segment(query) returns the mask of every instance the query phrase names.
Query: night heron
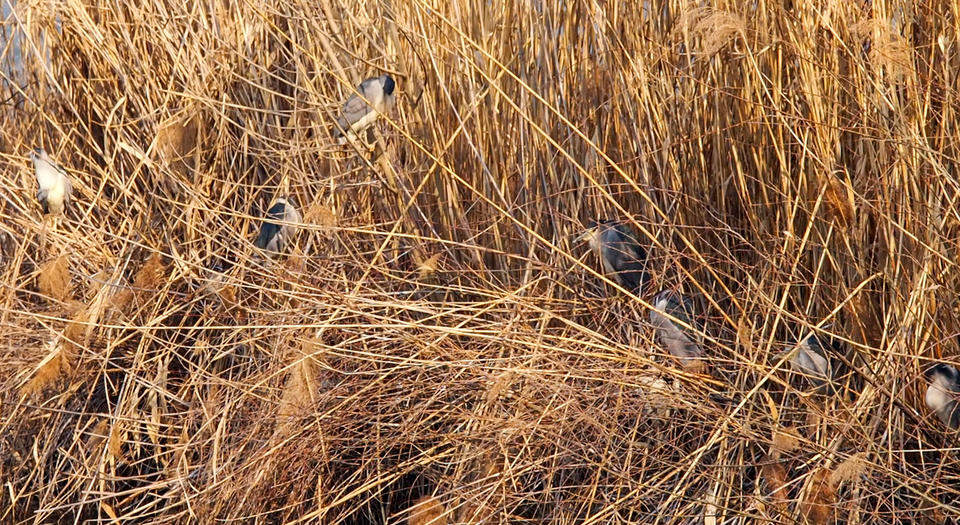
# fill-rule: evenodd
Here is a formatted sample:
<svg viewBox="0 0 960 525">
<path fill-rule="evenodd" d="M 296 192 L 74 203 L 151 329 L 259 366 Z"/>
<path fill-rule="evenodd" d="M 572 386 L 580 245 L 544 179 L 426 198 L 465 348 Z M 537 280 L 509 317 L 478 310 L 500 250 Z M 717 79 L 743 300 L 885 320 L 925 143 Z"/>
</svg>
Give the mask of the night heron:
<svg viewBox="0 0 960 525">
<path fill-rule="evenodd" d="M 928 408 L 935 412 L 939 419 L 947 426 L 954 429 L 960 428 L 960 374 L 955 366 L 941 363 L 930 368 L 925 372 L 925 376 L 930 382 L 925 394 L 925 403 Z"/>
<path fill-rule="evenodd" d="M 279 197 L 269 209 L 263 222 L 255 244 L 258 248 L 274 253 L 281 252 L 296 232 L 296 223 L 301 222 L 301 216 L 295 207 L 286 199 Z"/>
<path fill-rule="evenodd" d="M 620 286 L 637 295 L 649 277 L 646 271 L 646 265 L 647 253 L 638 240 L 638 236 L 629 223 L 617 221 L 606 221 L 597 224 L 587 230 L 578 237 L 578 241 L 586 240 L 591 248 L 598 254 L 605 274 Z"/>
<path fill-rule="evenodd" d="M 830 395 L 835 393 L 835 371 L 831 358 L 830 351 L 840 351 L 837 340 L 829 336 L 826 341 L 816 334 L 811 333 L 810 335 L 795 345 L 795 347 L 784 352 L 780 357 L 788 356 L 790 366 L 798 373 L 804 376 L 818 393 Z"/>
<path fill-rule="evenodd" d="M 366 79 L 357 88 L 357 92 L 350 97 L 343 106 L 342 111 L 336 122 L 334 136 L 341 145 L 356 138 L 359 133 L 365 130 L 373 124 L 381 114 L 387 113 L 395 104 L 395 82 L 388 74 L 378 77 Z"/>
<path fill-rule="evenodd" d="M 652 300 L 653 309 L 649 311 L 649 317 L 656 330 L 657 337 L 662 345 L 684 366 L 688 366 L 698 361 L 703 355 L 702 349 L 697 342 L 699 338 L 696 331 L 700 326 L 694 322 L 695 314 L 694 302 L 688 297 L 683 296 L 671 290 L 662 290 Z M 684 326 L 676 321 L 682 322 L 691 328 Z"/>
<path fill-rule="evenodd" d="M 37 197 L 43 209 L 44 214 L 62 214 L 69 202 L 72 194 L 72 184 L 69 177 L 62 167 L 55 163 L 43 149 L 39 148 L 32 151 L 30 156 L 35 168 L 35 173 L 39 188 Z"/>
</svg>

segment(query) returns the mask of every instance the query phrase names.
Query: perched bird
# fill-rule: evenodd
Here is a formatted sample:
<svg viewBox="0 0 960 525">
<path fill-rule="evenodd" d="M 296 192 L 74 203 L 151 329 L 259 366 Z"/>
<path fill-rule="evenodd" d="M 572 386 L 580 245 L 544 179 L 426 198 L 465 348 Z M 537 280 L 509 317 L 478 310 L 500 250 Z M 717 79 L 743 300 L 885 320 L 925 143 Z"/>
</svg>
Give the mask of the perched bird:
<svg viewBox="0 0 960 525">
<path fill-rule="evenodd" d="M 690 298 L 669 290 L 663 290 L 656 295 L 652 302 L 654 309 L 650 310 L 649 317 L 656 330 L 657 336 L 661 344 L 686 367 L 702 357 L 703 353 L 697 341 L 698 337 L 696 332 L 676 322 L 678 320 L 695 329 L 699 326 L 693 322 L 695 311 L 693 302 Z"/>
<path fill-rule="evenodd" d="M 835 374 L 833 365 L 829 352 L 829 347 L 839 351 L 836 341 L 830 336 L 827 344 L 815 334 L 811 333 L 808 337 L 797 343 L 795 347 L 784 352 L 780 357 L 789 356 L 789 363 L 794 370 L 805 377 L 814 387 L 817 392 L 829 395 L 835 393 Z"/>
<path fill-rule="evenodd" d="M 295 223 L 301 222 L 301 216 L 295 207 L 286 199 L 278 198 L 270 208 L 267 213 L 255 243 L 258 248 L 275 253 L 281 252 L 292 237 L 296 232 Z M 281 224 L 272 221 L 281 221 L 286 224 Z"/>
<path fill-rule="evenodd" d="M 955 366 L 940 363 L 926 370 L 925 375 L 930 382 L 925 394 L 925 403 L 928 408 L 935 412 L 941 421 L 950 428 L 956 429 L 960 428 L 960 374 Z"/>
<path fill-rule="evenodd" d="M 366 79 L 357 87 L 357 93 L 352 95 L 343 106 L 342 111 L 336 122 L 334 136 L 341 145 L 356 138 L 357 134 L 363 131 L 373 124 L 379 116 L 390 110 L 395 105 L 395 82 L 388 74 L 383 76 Z"/>
<path fill-rule="evenodd" d="M 597 253 L 601 260 L 604 272 L 618 284 L 634 294 L 638 294 L 649 277 L 646 271 L 647 251 L 639 244 L 637 236 L 629 223 L 617 221 L 603 221 L 588 229 L 578 237 L 578 241 L 586 240 L 591 248 Z"/>
<path fill-rule="evenodd" d="M 44 214 L 62 214 L 69 202 L 72 194 L 72 183 L 66 172 L 57 164 L 48 155 L 41 147 L 32 151 L 30 155 L 34 165 L 39 188 L 37 197 L 43 209 Z"/>
</svg>

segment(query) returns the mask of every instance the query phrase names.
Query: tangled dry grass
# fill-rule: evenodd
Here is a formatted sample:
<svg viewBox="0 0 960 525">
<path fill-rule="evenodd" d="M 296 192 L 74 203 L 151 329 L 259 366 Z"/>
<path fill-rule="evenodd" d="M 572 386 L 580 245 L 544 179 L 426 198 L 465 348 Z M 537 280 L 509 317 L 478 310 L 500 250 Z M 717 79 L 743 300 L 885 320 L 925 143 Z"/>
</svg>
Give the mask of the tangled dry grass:
<svg viewBox="0 0 960 525">
<path fill-rule="evenodd" d="M 955 2 L 795 0 L 645 2 L 425 0 L 209 1 L 17 0 L 3 19 L 0 148 L 0 356 L 0 522 L 10 522 L 513 523 L 945 523 L 960 517 L 958 439 L 923 408 L 921 371 L 934 359 L 955 360 L 958 328 L 958 95 L 960 14 Z M 704 299 L 709 368 L 682 370 L 655 344 L 645 314 L 647 299 L 616 294 L 572 236 L 596 217 L 632 218 L 650 242 L 656 288 L 673 287 Z M 375 152 L 333 146 L 330 122 L 359 80 L 384 71 L 399 79 L 398 109 L 378 126 Z M 851 379 L 841 396 L 812 396 L 778 357 L 785 343 L 810 330 L 828 330 L 844 341 Z M 276 195 L 291 195 L 305 216 L 292 254 L 264 267 L 256 263 L 252 243 L 260 216 Z M 76 199 L 65 218 L 42 221 L 27 154 L 41 145 L 72 174 Z"/>
</svg>

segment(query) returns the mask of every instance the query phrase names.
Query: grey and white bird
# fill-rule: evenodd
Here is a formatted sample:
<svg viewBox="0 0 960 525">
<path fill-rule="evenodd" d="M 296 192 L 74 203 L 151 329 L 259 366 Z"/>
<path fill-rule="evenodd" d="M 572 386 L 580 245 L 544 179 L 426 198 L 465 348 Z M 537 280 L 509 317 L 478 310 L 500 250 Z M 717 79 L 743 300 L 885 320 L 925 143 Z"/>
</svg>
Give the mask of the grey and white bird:
<svg viewBox="0 0 960 525">
<path fill-rule="evenodd" d="M 799 342 L 792 348 L 783 353 L 779 357 L 788 357 L 791 368 L 806 378 L 818 393 L 830 395 L 836 392 L 834 366 L 830 354 L 830 349 L 838 350 L 836 341 L 831 337 L 826 337 L 827 341 L 812 332 L 808 337 Z"/>
<path fill-rule="evenodd" d="M 43 209 L 44 214 L 62 214 L 66 208 L 72 196 L 72 183 L 67 173 L 57 163 L 52 160 L 44 149 L 38 148 L 31 152 L 30 157 L 34 164 L 38 188 L 37 198 Z"/>
<path fill-rule="evenodd" d="M 649 311 L 649 318 L 656 330 L 658 341 L 684 366 L 688 366 L 703 357 L 703 352 L 698 342 L 699 337 L 696 331 L 699 327 L 699 323 L 694 322 L 696 313 L 693 301 L 689 297 L 683 296 L 671 290 L 663 290 L 656 295 L 651 302 L 654 308 Z M 692 328 L 688 328 L 676 322 L 682 322 Z"/>
<path fill-rule="evenodd" d="M 638 240 L 638 236 L 629 223 L 618 221 L 603 221 L 584 231 L 576 240 L 581 241 L 586 240 L 591 248 L 597 253 L 601 261 L 604 273 L 620 286 L 633 293 L 638 295 L 649 277 L 646 271 L 647 253 Z"/>
<path fill-rule="evenodd" d="M 286 198 L 278 198 L 269 209 L 263 222 L 258 236 L 255 242 L 257 248 L 274 253 L 282 252 L 297 230 L 296 224 L 301 222 L 301 216 L 295 207 Z"/>
<path fill-rule="evenodd" d="M 387 74 L 382 76 L 366 79 L 357 88 L 357 92 L 348 98 L 342 109 L 341 113 L 337 119 L 334 131 L 334 136 L 341 145 L 356 138 L 357 135 L 372 125 L 380 115 L 387 113 L 395 104 L 395 80 Z"/>
<path fill-rule="evenodd" d="M 930 383 L 925 394 L 925 405 L 933 411 L 944 424 L 953 429 L 960 429 L 960 374 L 955 366 L 940 363 L 926 370 L 925 375 Z"/>
</svg>

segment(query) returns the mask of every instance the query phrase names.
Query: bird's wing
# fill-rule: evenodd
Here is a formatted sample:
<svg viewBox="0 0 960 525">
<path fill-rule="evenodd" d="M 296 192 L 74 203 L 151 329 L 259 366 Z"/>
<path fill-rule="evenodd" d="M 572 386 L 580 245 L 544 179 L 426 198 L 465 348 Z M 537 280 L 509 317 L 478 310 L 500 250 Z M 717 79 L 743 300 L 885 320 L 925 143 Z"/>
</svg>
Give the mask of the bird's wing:
<svg viewBox="0 0 960 525">
<path fill-rule="evenodd" d="M 937 375 L 943 379 L 937 382 L 942 388 L 942 390 L 950 393 L 956 398 L 960 393 L 960 375 L 952 365 L 945 365 L 943 370 L 934 376 L 936 379 Z"/>
<path fill-rule="evenodd" d="M 801 345 L 791 360 L 791 364 L 800 372 L 805 373 L 814 378 L 818 378 L 824 380 L 830 380 L 832 375 L 828 359 L 823 355 L 816 351 L 811 349 L 806 345 Z"/>
<path fill-rule="evenodd" d="M 946 407 L 949 419 L 949 422 L 947 423 L 950 427 L 955 429 L 960 428 L 960 402 L 955 401 L 948 407 Z"/>
<path fill-rule="evenodd" d="M 645 258 L 638 254 L 636 250 L 620 245 L 613 247 L 608 246 L 605 248 L 606 256 L 610 258 L 615 268 L 620 271 L 641 271 L 645 269 Z"/>
<path fill-rule="evenodd" d="M 256 246 L 261 249 L 266 249 L 274 238 L 280 231 L 280 227 L 278 224 L 267 222 L 263 222 L 260 232 L 255 242 Z"/>
<path fill-rule="evenodd" d="M 283 202 L 277 202 L 270 207 L 267 212 L 266 216 L 268 219 L 279 220 L 285 220 L 286 210 L 288 205 Z"/>
<path fill-rule="evenodd" d="M 350 126 L 357 122 L 373 109 L 371 106 L 358 95 L 354 93 L 347 101 L 344 105 L 341 116 L 338 121 L 346 131 Z"/>
<path fill-rule="evenodd" d="M 69 180 L 69 176 L 65 169 L 57 163 L 51 160 L 47 162 L 62 176 L 66 179 Z"/>
<path fill-rule="evenodd" d="M 608 243 L 604 243 L 603 256 L 609 260 L 613 269 L 623 281 L 627 288 L 633 291 L 638 290 L 646 279 L 646 269 L 645 258 L 638 253 L 637 247 L 629 245 L 625 243 L 618 243 L 612 246 Z"/>
<path fill-rule="evenodd" d="M 65 191 L 64 198 L 65 201 L 69 201 L 72 199 L 73 187 L 72 181 L 70 177 L 65 175 L 64 180 Z"/>
<path fill-rule="evenodd" d="M 333 135 L 335 138 L 341 136 L 345 133 L 350 131 L 350 125 L 342 115 L 337 116 L 335 129 L 333 131 Z"/>
<path fill-rule="evenodd" d="M 695 358 L 702 356 L 702 351 L 699 347 L 678 325 L 673 322 L 666 316 L 655 310 L 650 310 L 650 320 L 655 327 L 662 343 L 667 347 L 671 354 L 679 358 Z"/>
<path fill-rule="evenodd" d="M 638 241 L 629 228 L 624 225 L 618 225 L 618 227 L 608 229 L 604 232 L 602 242 L 607 252 L 605 255 L 611 257 L 615 261 L 617 266 L 621 266 L 625 269 L 636 271 L 643 270 L 645 265 L 646 253 Z"/>
</svg>

